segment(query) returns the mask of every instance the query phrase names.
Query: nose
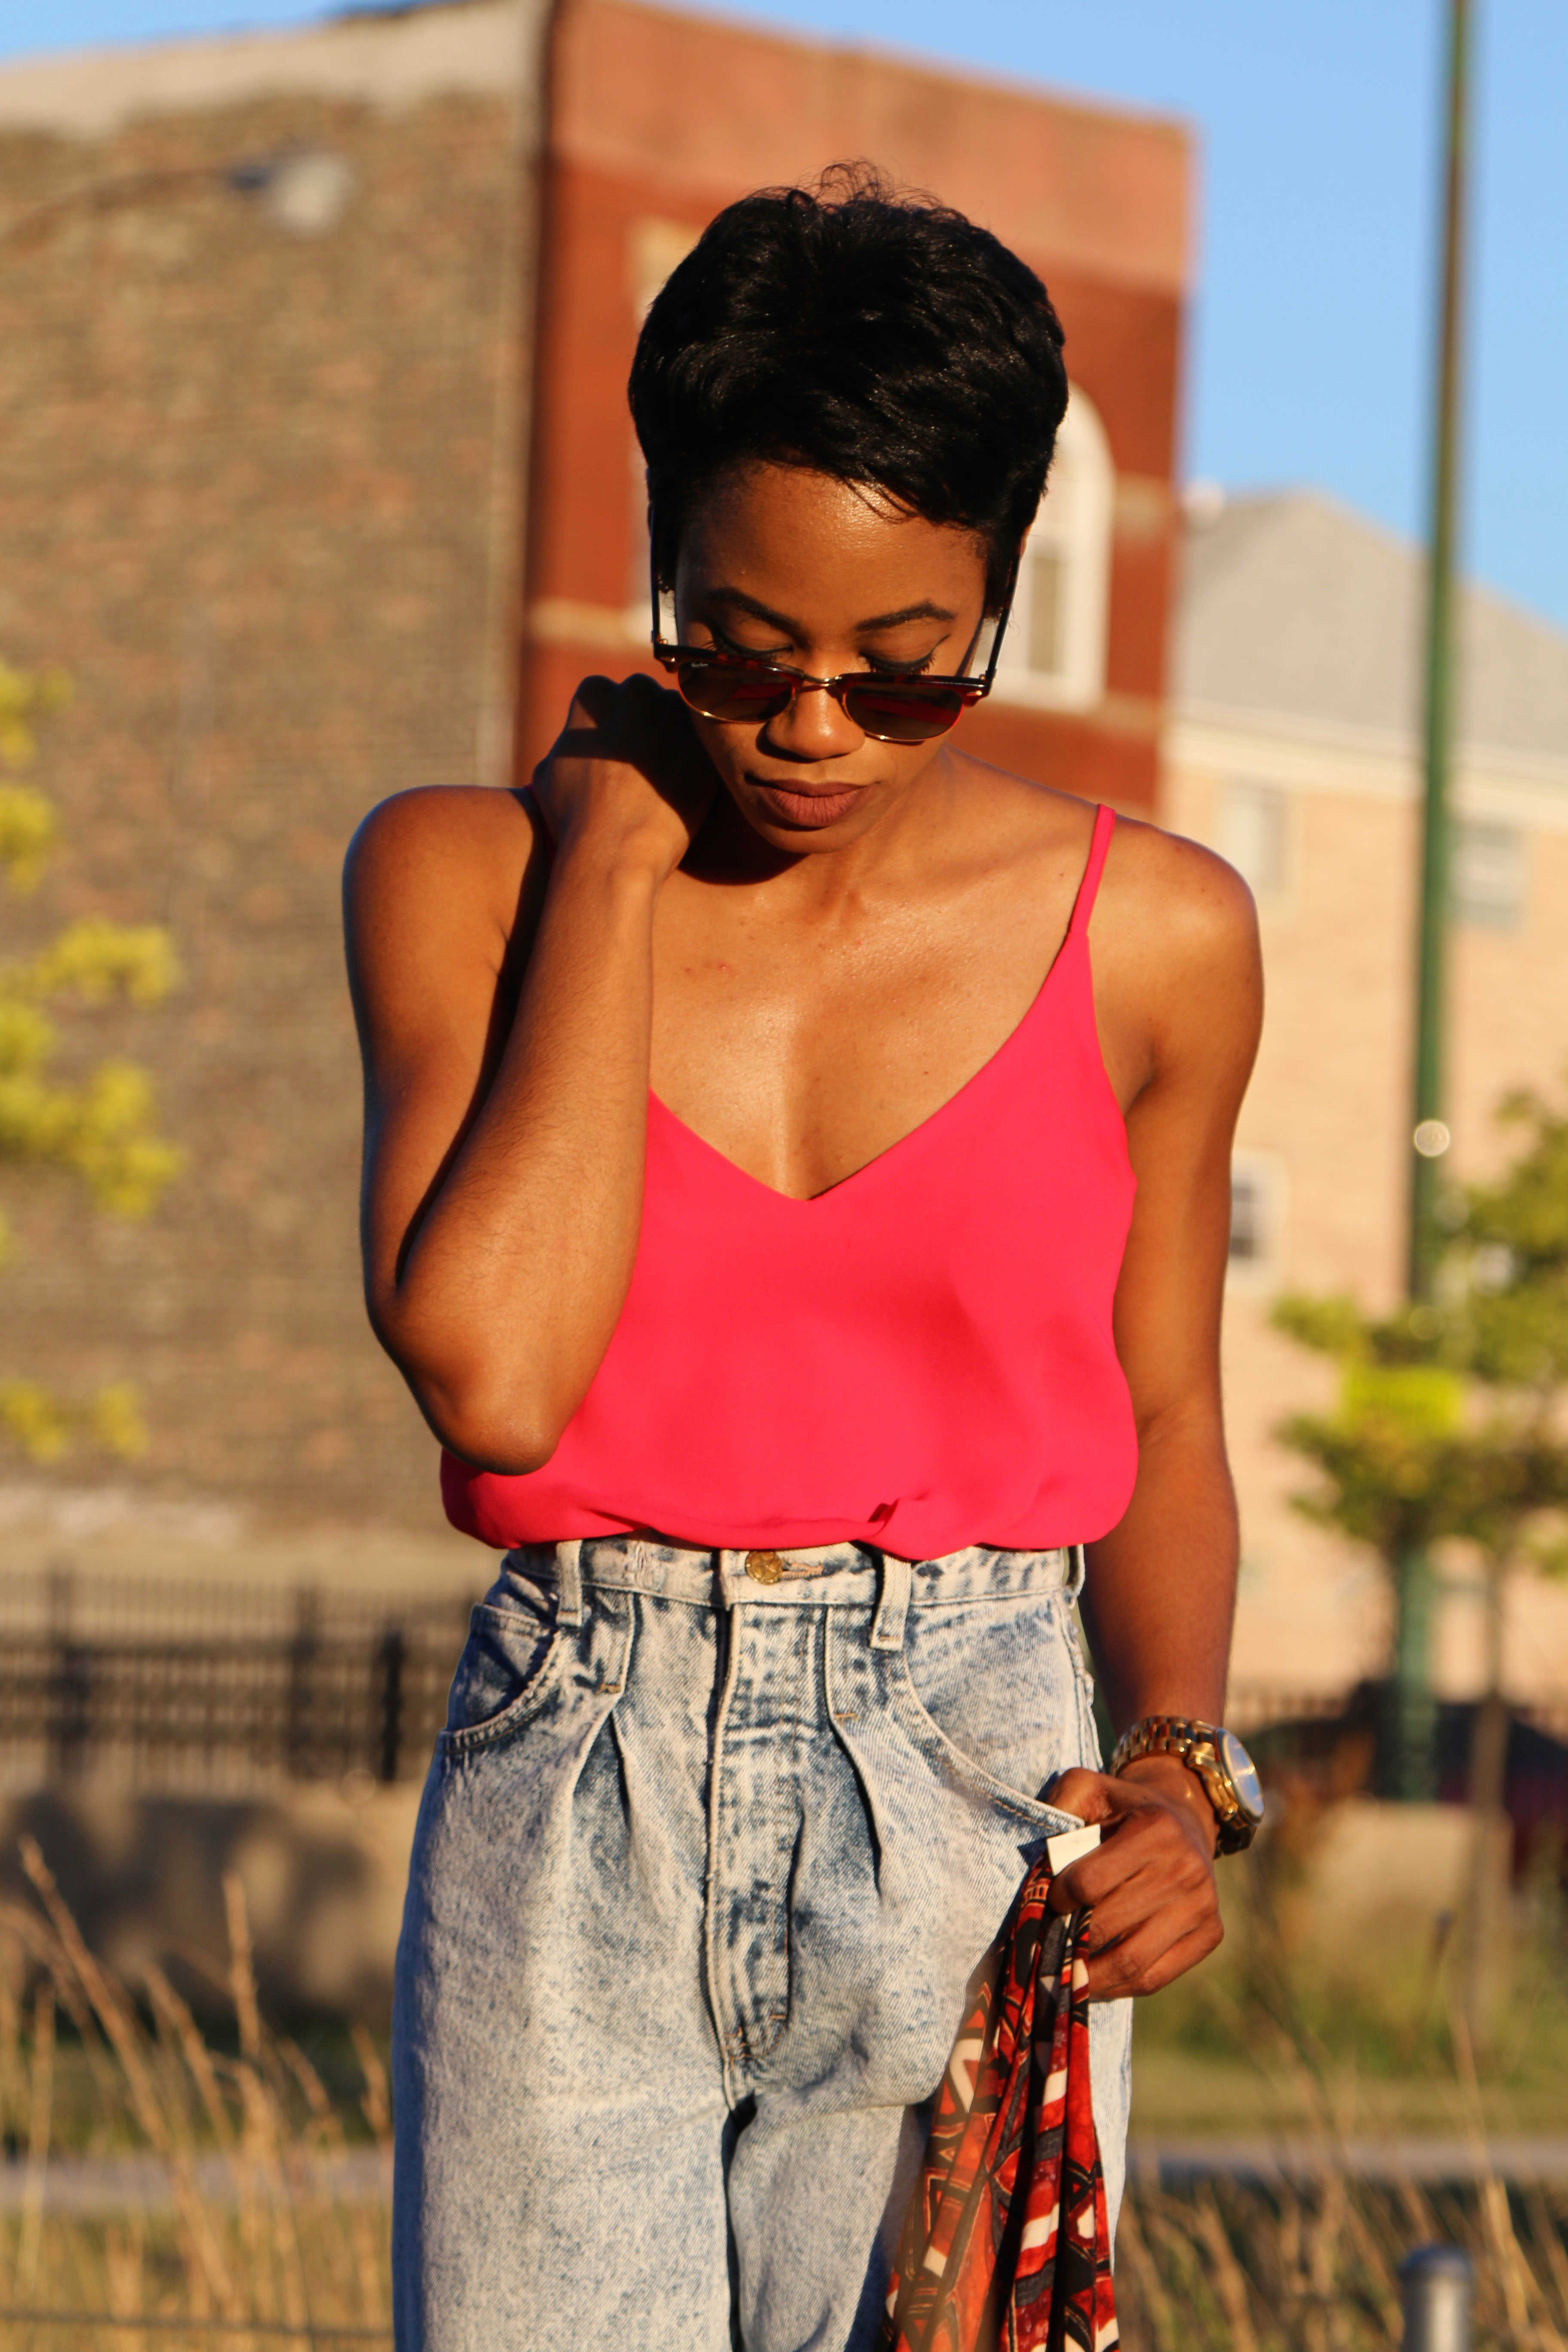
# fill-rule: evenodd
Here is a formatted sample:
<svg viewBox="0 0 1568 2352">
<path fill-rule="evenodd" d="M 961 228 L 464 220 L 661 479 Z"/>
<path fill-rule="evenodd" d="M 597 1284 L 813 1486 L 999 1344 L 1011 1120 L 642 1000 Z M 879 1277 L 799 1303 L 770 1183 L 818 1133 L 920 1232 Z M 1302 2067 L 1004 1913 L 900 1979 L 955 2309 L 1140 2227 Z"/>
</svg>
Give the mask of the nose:
<svg viewBox="0 0 1568 2352">
<path fill-rule="evenodd" d="M 763 743 L 781 754 L 801 760 L 821 761 L 844 756 L 858 749 L 865 740 L 862 730 L 851 720 L 839 701 L 821 685 L 809 682 L 799 688 L 784 711 L 767 722 L 763 731 Z"/>
</svg>

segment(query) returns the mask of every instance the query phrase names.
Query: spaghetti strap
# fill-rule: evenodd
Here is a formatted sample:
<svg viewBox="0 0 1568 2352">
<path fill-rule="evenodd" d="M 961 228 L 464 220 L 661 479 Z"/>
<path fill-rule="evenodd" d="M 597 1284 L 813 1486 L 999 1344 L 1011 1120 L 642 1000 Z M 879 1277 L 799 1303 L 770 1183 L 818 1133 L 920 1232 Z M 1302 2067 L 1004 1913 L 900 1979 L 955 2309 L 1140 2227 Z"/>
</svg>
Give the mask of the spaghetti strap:
<svg viewBox="0 0 1568 2352">
<path fill-rule="evenodd" d="M 1116 819 L 1115 811 L 1106 804 L 1100 804 L 1097 809 L 1088 859 L 1076 898 L 1068 934 L 1070 939 L 1086 929 L 1092 912 Z"/>
</svg>

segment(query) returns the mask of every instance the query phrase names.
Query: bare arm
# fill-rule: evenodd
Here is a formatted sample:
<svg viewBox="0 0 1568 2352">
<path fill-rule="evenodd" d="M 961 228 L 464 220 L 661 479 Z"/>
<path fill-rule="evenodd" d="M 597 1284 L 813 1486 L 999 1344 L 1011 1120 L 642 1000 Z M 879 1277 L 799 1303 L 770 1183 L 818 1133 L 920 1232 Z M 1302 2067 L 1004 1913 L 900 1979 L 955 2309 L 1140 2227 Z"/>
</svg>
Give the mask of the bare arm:
<svg viewBox="0 0 1568 2352">
<path fill-rule="evenodd" d="M 350 973 L 365 1068 L 366 1113 L 363 1229 L 367 1301 L 374 1326 L 443 1444 L 482 1467 L 521 1473 L 547 1460 L 604 1356 L 630 1279 L 640 1221 L 649 1063 L 652 920 L 659 887 L 684 853 L 710 783 L 689 729 L 658 688 L 589 682 L 534 788 L 556 843 L 552 856 L 511 795 L 417 793 L 384 804 L 355 835 L 344 880 Z"/>
<path fill-rule="evenodd" d="M 1137 1420 L 1141 1460 L 1132 1501 L 1117 1528 L 1089 1549 L 1084 1612 L 1117 1730 L 1151 1712 L 1222 1720 L 1237 1563 L 1237 1518 L 1223 1437 L 1218 1339 L 1229 1227 L 1230 1154 L 1236 1119 L 1256 1051 L 1261 1015 L 1261 981 L 1251 899 L 1229 868 L 1186 844 L 1144 842 L 1150 885 L 1165 885 L 1135 928 L 1140 945 L 1111 980 L 1110 994 L 1143 1003 L 1149 1071 L 1128 1112 L 1129 1148 L 1140 1190 L 1115 1305 L 1116 1337 Z M 1063 1777 L 1058 1798 L 1069 1810 L 1118 1825 L 1116 1833 L 1064 1880 L 1064 1899 L 1093 1904 L 1091 1989 L 1103 1996 L 1154 1990 L 1211 1950 L 1221 1934 L 1211 1876 L 1215 1822 L 1200 1783 L 1173 1759 L 1139 1760 L 1120 1781 L 1078 1772 Z"/>
<path fill-rule="evenodd" d="M 1112 1717 L 1119 1730 L 1145 1713 L 1172 1712 L 1218 1720 L 1223 1709 L 1237 1560 L 1237 1519 L 1223 1437 L 1219 1333 L 1230 1220 L 1230 1160 L 1236 1120 L 1257 1047 L 1262 992 L 1250 900 L 1229 870 L 1205 858 L 1197 901 L 1182 908 L 1156 1014 L 1152 1076 L 1128 1112 L 1129 1150 L 1140 1190 L 1114 1308 L 1117 1349 L 1129 1382 L 1139 1433 L 1139 1475 L 1130 1507 L 1113 1532 L 1090 1549 L 1086 1610 Z"/>
</svg>

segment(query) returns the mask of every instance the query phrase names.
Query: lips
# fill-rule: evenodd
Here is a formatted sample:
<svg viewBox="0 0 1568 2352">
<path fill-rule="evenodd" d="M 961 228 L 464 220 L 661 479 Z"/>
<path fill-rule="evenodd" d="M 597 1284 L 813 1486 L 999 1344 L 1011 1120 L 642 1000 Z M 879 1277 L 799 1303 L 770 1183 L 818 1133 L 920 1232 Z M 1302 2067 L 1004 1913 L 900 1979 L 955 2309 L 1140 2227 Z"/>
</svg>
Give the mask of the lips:
<svg viewBox="0 0 1568 2352">
<path fill-rule="evenodd" d="M 777 824 L 793 828 L 817 830 L 832 825 L 848 813 L 861 796 L 865 787 L 850 787 L 829 793 L 800 791 L 764 782 L 753 776 L 748 778 L 766 814 Z"/>
</svg>

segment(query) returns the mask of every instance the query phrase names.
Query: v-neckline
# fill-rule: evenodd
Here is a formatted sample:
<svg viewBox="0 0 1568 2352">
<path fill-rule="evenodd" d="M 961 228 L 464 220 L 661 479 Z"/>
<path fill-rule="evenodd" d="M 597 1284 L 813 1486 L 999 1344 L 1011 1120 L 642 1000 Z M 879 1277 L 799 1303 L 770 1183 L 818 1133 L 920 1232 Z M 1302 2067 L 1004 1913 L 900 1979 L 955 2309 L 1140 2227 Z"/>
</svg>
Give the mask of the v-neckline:
<svg viewBox="0 0 1568 2352">
<path fill-rule="evenodd" d="M 838 1196 L 918 1141 L 962 1104 L 966 1097 L 992 1073 L 1029 1029 L 1080 929 L 1079 913 L 1082 889 L 1081 882 L 1067 929 L 1033 997 L 1016 1023 L 984 1062 L 946 1098 L 910 1129 L 845 1176 L 813 1195 L 792 1195 L 752 1175 L 689 1125 L 649 1087 L 649 1104 L 673 1127 L 741 1181 L 790 1208 L 809 1209 Z"/>
</svg>

